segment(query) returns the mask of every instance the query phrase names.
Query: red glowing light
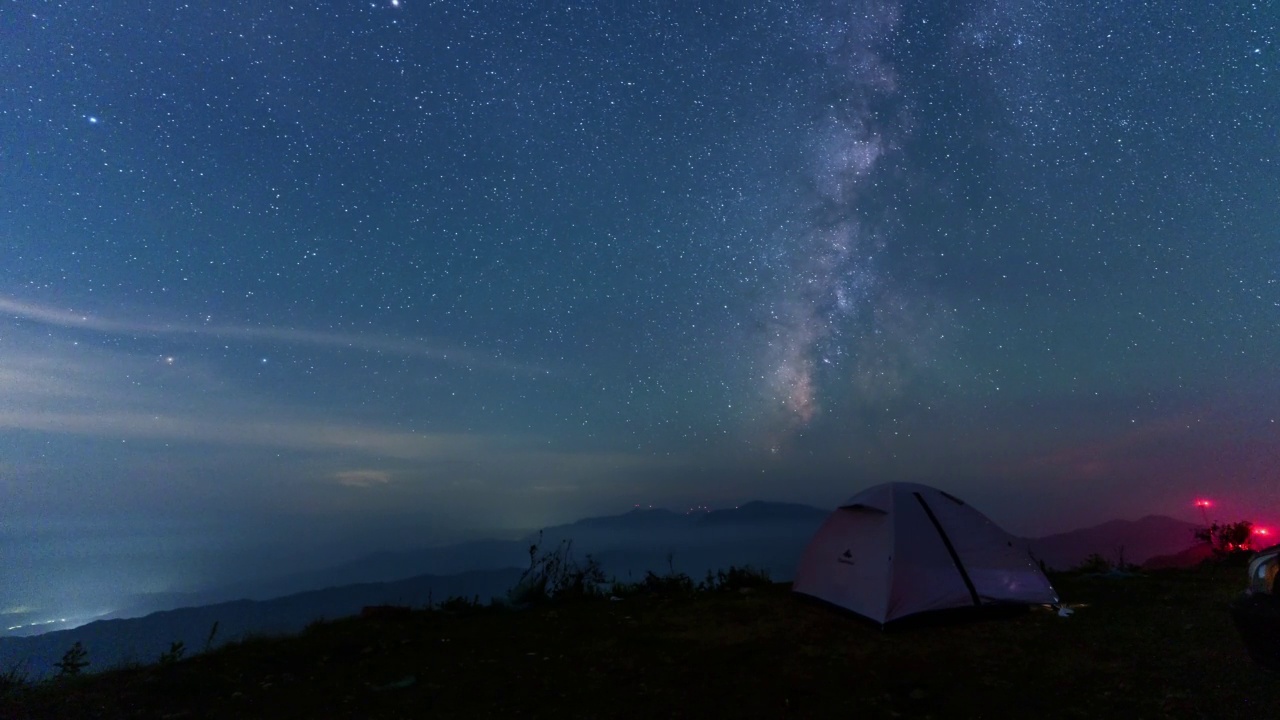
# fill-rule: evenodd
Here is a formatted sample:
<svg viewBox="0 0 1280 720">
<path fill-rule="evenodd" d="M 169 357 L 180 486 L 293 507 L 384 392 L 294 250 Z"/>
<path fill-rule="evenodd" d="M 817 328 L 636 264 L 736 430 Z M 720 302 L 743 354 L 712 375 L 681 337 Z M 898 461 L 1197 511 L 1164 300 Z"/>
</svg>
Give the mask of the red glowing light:
<svg viewBox="0 0 1280 720">
<path fill-rule="evenodd" d="M 1196 507 L 1207 508 L 1212 506 L 1212 501 L 1205 499 L 1198 499 L 1195 503 Z"/>
<path fill-rule="evenodd" d="M 1264 527 L 1256 527 L 1252 529 L 1253 534 L 1265 536 L 1272 534 L 1269 529 Z"/>
</svg>

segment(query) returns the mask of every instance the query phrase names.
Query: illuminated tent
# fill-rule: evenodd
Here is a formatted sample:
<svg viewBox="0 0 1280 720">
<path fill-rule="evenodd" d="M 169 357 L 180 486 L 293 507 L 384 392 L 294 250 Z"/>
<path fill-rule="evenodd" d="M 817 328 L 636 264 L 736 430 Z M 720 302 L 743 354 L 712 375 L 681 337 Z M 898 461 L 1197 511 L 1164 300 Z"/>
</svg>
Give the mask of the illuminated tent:
<svg viewBox="0 0 1280 720">
<path fill-rule="evenodd" d="M 1055 604 L 1059 601 L 1051 584 L 1034 562 L 1023 545 L 975 509 L 950 494 L 928 486 L 911 483 L 888 483 L 865 489 L 837 508 L 817 531 L 803 553 L 793 584 L 793 590 L 855 612 L 882 624 L 922 612 L 1003 604 Z"/>
</svg>

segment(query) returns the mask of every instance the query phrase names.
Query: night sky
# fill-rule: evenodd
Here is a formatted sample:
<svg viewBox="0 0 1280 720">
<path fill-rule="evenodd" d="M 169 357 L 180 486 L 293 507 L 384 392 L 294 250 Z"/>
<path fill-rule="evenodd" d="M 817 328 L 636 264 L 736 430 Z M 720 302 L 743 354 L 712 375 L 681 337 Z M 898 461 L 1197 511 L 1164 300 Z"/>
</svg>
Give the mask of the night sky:
<svg viewBox="0 0 1280 720">
<path fill-rule="evenodd" d="M 485 536 L 650 505 L 680 508 L 767 499 L 831 506 L 869 484 L 891 480 L 927 481 L 968 499 L 1013 533 L 1040 534 L 1151 512 L 1196 520 L 1195 497 L 1214 497 L 1221 520 L 1280 520 L 1280 16 L 1273 2 L 979 0 L 962 2 L 393 0 L 306 3 L 12 2 L 0 6 L 0 604 L 162 590 L 289 564 L 345 559 L 375 548 Z"/>
</svg>

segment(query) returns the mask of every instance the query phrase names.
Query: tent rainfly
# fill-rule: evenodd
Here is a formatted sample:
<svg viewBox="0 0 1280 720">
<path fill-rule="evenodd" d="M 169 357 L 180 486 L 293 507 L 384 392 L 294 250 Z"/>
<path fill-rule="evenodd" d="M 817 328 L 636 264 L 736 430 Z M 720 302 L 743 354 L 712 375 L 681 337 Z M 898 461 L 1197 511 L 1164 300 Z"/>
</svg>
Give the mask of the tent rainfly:
<svg viewBox="0 0 1280 720">
<path fill-rule="evenodd" d="M 858 493 L 836 509 L 815 534 L 802 555 L 793 584 L 793 590 L 849 610 L 883 624 L 922 612 L 999 604 L 1058 604 L 1057 593 L 1021 543 L 971 506 L 946 492 L 921 484 L 897 482 L 875 486 Z"/>
</svg>

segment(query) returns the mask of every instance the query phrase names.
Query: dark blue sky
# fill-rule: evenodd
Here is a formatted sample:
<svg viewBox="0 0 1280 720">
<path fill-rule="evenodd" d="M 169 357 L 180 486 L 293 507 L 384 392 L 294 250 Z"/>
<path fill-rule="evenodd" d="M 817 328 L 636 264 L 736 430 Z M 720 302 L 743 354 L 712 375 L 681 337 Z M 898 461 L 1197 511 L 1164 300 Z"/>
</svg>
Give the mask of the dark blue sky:
<svg viewBox="0 0 1280 720">
<path fill-rule="evenodd" d="M 111 3 L 98 7 L 18 0 L 0 9 L 0 523 L 7 603 L 75 588 L 165 589 L 239 569 L 250 547 L 260 565 L 530 527 L 647 504 L 679 507 L 763 498 L 831 505 L 875 481 L 927 481 L 967 497 L 1012 531 L 1033 534 L 1159 511 L 1189 518 L 1194 496 L 1217 496 L 1224 516 L 1279 519 L 1280 451 L 1280 26 L 1270 4 L 1182 2 L 768 2 L 599 2 Z"/>
</svg>

